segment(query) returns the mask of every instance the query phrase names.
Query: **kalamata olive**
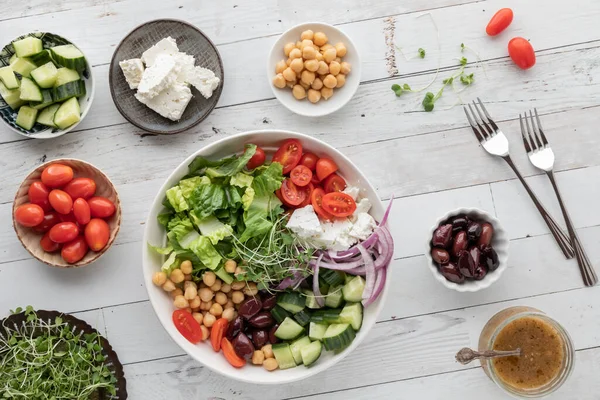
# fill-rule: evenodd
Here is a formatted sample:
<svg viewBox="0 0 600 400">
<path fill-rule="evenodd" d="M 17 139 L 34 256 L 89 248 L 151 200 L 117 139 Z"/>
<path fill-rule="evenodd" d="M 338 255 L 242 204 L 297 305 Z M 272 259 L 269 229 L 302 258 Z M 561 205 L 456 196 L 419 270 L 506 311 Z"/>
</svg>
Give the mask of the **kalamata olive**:
<svg viewBox="0 0 600 400">
<path fill-rule="evenodd" d="M 478 241 L 478 246 L 485 245 L 490 245 L 492 240 L 493 234 L 493 227 L 489 222 L 488 224 L 487 222 L 482 224 L 482 231 Z"/>
<path fill-rule="evenodd" d="M 266 294 L 262 296 L 262 309 L 268 311 L 274 308 L 277 303 L 277 299 L 276 295 L 272 294 Z"/>
<path fill-rule="evenodd" d="M 279 324 L 275 324 L 269 331 L 269 341 L 271 344 L 275 344 L 279 342 L 279 340 L 275 335 L 275 333 L 277 329 L 279 326 Z"/>
<path fill-rule="evenodd" d="M 452 262 L 448 264 L 440 267 L 440 273 L 449 281 L 457 283 L 462 283 L 465 279 L 459 270 L 456 264 Z"/>
<path fill-rule="evenodd" d="M 274 320 L 271 313 L 268 311 L 262 311 L 257 314 L 248 320 L 249 324 L 257 328 L 267 328 L 271 327 L 274 323 Z"/>
<path fill-rule="evenodd" d="M 269 336 L 266 330 L 257 330 L 252 332 L 252 341 L 256 349 L 260 349 L 261 348 L 269 342 Z"/>
<path fill-rule="evenodd" d="M 244 321 L 242 317 L 238 315 L 234 320 L 229 323 L 226 332 L 226 336 L 230 341 L 234 339 L 238 334 L 244 330 Z"/>
<path fill-rule="evenodd" d="M 469 251 L 463 250 L 459 253 L 458 262 L 458 268 L 461 274 L 468 278 L 472 278 L 475 272 L 477 266 L 474 262 Z"/>
<path fill-rule="evenodd" d="M 479 265 L 476 269 L 473 278 L 476 280 L 482 280 L 487 274 L 487 268 L 483 265 Z"/>
<path fill-rule="evenodd" d="M 446 224 L 437 228 L 434 232 L 432 240 L 432 243 L 434 247 L 448 248 L 451 242 L 452 236 L 452 224 Z"/>
<path fill-rule="evenodd" d="M 446 250 L 438 248 L 433 248 L 431 252 L 432 257 L 435 262 L 441 265 L 447 264 L 450 260 L 450 256 L 448 252 Z"/>
<path fill-rule="evenodd" d="M 461 215 L 456 217 L 452 220 L 453 231 L 454 233 L 458 232 L 462 230 L 466 230 L 468 226 L 468 221 L 467 217 Z"/>
<path fill-rule="evenodd" d="M 465 231 L 459 231 L 454 238 L 454 241 L 452 247 L 452 255 L 457 258 L 459 254 L 462 250 L 466 250 L 468 245 L 467 234 Z"/>
<path fill-rule="evenodd" d="M 467 230 L 467 234 L 469 242 L 473 243 L 477 243 L 479 239 L 482 232 L 482 227 L 480 223 L 476 222 L 471 222 L 468 227 Z"/>
<path fill-rule="evenodd" d="M 246 334 L 241 333 L 234 338 L 232 343 L 235 353 L 240 357 L 248 359 L 252 357 L 255 349 L 253 344 Z"/>
<path fill-rule="evenodd" d="M 262 303 L 259 297 L 253 296 L 249 297 L 242 302 L 238 310 L 238 314 L 244 318 L 248 320 L 258 313 L 262 308 Z"/>
<path fill-rule="evenodd" d="M 473 260 L 475 265 L 478 266 L 480 262 L 480 260 L 481 252 L 479 248 L 475 246 L 474 246 L 469 249 L 469 252 Z"/>
<path fill-rule="evenodd" d="M 498 256 L 495 250 L 490 246 L 481 245 L 480 249 L 481 251 L 481 255 L 480 264 L 487 266 L 488 272 L 495 271 L 499 265 L 499 261 Z"/>
</svg>

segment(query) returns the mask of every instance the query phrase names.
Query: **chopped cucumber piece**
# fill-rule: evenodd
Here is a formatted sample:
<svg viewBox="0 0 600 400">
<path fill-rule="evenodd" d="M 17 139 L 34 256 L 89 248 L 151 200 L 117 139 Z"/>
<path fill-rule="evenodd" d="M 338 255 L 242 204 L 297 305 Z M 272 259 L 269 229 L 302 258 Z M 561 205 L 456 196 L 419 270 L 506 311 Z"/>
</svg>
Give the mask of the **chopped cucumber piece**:
<svg viewBox="0 0 600 400">
<path fill-rule="evenodd" d="M 81 79 L 79 73 L 76 71 L 71 69 L 65 68 L 60 68 L 57 70 L 57 74 L 56 81 L 54 87 L 58 87 L 65 84 L 69 82 L 76 81 Z"/>
<path fill-rule="evenodd" d="M 42 51 L 43 48 L 41 39 L 31 36 L 26 37 L 26 38 L 12 42 L 14 49 L 16 54 L 18 58 L 27 57 L 36 54 Z"/>
<path fill-rule="evenodd" d="M 320 357 L 322 350 L 322 345 L 320 341 L 315 341 L 301 348 L 301 355 L 303 364 L 308 367 L 316 361 Z"/>
<path fill-rule="evenodd" d="M 15 57 L 15 59 L 11 58 L 10 65 L 14 72 L 18 73 L 24 77 L 30 77 L 30 72 L 37 68 L 37 66 L 27 58 L 22 58 Z"/>
<path fill-rule="evenodd" d="M 309 338 L 312 340 L 322 340 L 328 327 L 328 323 L 322 323 L 310 322 L 309 329 Z"/>
<path fill-rule="evenodd" d="M 276 360 L 277 360 L 279 368 L 283 370 L 284 369 L 292 368 L 296 366 L 293 356 L 291 352 L 289 344 L 285 343 L 281 343 L 272 345 L 272 350 Z"/>
<path fill-rule="evenodd" d="M 73 81 L 54 88 L 53 96 L 55 101 L 58 102 L 74 97 L 80 97 L 85 95 L 86 91 L 85 84 L 83 80 L 76 80 L 78 81 Z"/>
<path fill-rule="evenodd" d="M 363 319 L 363 308 L 360 302 L 354 303 L 347 303 L 343 308 L 340 314 L 339 318 L 340 322 L 345 323 L 351 324 L 352 328 L 356 331 L 360 329 Z"/>
<path fill-rule="evenodd" d="M 294 339 L 300 335 L 305 329 L 301 326 L 290 317 L 286 317 L 280 325 L 275 332 L 275 336 L 280 339 L 285 340 L 289 340 Z"/>
<path fill-rule="evenodd" d="M 56 126 L 54 123 L 54 118 L 56 111 L 60 108 L 60 104 L 53 104 L 43 109 L 39 114 L 37 118 L 37 122 L 43 125 L 55 128 Z"/>
<path fill-rule="evenodd" d="M 299 324 L 304 327 L 305 326 L 310 322 L 311 314 L 312 314 L 310 310 L 308 309 L 304 309 L 296 313 L 293 318 L 299 323 L 297 324 Z"/>
<path fill-rule="evenodd" d="M 311 322 L 322 323 L 320 322 L 335 323 L 339 322 L 339 316 L 341 312 L 341 309 L 322 309 L 314 312 L 311 317 Z"/>
<path fill-rule="evenodd" d="M 350 302 L 360 302 L 362 299 L 362 295 L 364 290 L 365 284 L 365 280 L 360 276 L 354 276 L 349 282 L 345 284 L 342 290 L 344 299 Z"/>
<path fill-rule="evenodd" d="M 342 349 L 350 345 L 355 337 L 355 333 L 352 327 L 348 324 L 331 324 L 327 329 L 323 338 L 323 344 L 326 350 L 337 350 Z"/>
<path fill-rule="evenodd" d="M 345 273 L 341 271 L 337 271 L 324 268 L 320 270 L 319 278 L 331 286 L 335 286 L 343 284 L 345 277 Z"/>
<path fill-rule="evenodd" d="M 23 77 L 21 81 L 21 85 L 20 90 L 21 91 L 20 96 L 21 100 L 28 101 L 34 101 L 39 102 L 43 100 L 43 97 L 40 89 L 30 78 Z"/>
<path fill-rule="evenodd" d="M 30 102 L 29 106 L 35 109 L 39 110 L 44 108 L 54 103 L 51 89 L 43 89 L 42 91 L 41 89 L 42 95 L 42 101 L 38 102 Z"/>
<path fill-rule="evenodd" d="M 57 46 L 51 49 L 53 57 L 58 64 L 65 67 L 79 71 L 82 71 L 86 69 L 86 63 L 85 58 L 83 54 L 78 48 L 71 44 L 67 45 Z"/>
<path fill-rule="evenodd" d="M 42 51 L 30 57 L 30 60 L 39 67 L 49 62 L 53 61 L 51 57 L 50 52 L 49 50 L 42 50 Z"/>
<path fill-rule="evenodd" d="M 0 79 L 4 84 L 7 89 L 15 89 L 19 88 L 19 82 L 11 66 L 6 66 L 1 68 L 0 69 Z"/>
<path fill-rule="evenodd" d="M 279 296 L 276 303 L 286 310 L 292 313 L 296 313 L 303 309 L 305 305 L 305 300 L 301 294 L 297 292 L 286 292 Z"/>
<path fill-rule="evenodd" d="M 0 81 L 0 95 L 5 102 L 14 110 L 16 110 L 22 105 L 26 102 L 20 99 L 20 89 L 9 89 Z"/>
<path fill-rule="evenodd" d="M 22 106 L 19 110 L 16 120 L 16 124 L 26 130 L 30 130 L 34 125 L 36 121 L 38 110 L 32 108 L 27 106 Z"/>
<path fill-rule="evenodd" d="M 222 266 L 221 268 L 215 271 L 215 273 L 218 277 L 222 279 L 222 281 L 226 283 L 227 284 L 231 284 L 233 281 L 233 276 L 226 271 Z"/>
<path fill-rule="evenodd" d="M 313 309 L 318 309 L 322 307 L 318 304 L 318 303 L 316 298 L 314 294 L 315 293 L 310 290 L 305 290 L 304 293 L 306 297 L 306 302 L 305 300 L 306 307 Z M 320 286 L 320 291 L 323 295 L 323 293 L 327 293 L 329 286 L 326 284 Z"/>
<path fill-rule="evenodd" d="M 53 87 L 56 81 L 57 73 L 57 69 L 52 62 L 49 62 L 31 71 L 31 76 L 35 81 L 41 88 L 49 88 Z"/>
<path fill-rule="evenodd" d="M 291 314 L 287 311 L 278 305 L 277 305 L 271 310 L 271 314 L 275 320 L 279 323 L 283 322 L 286 318 L 291 316 Z"/>
<path fill-rule="evenodd" d="M 325 307 L 335 308 L 340 307 L 343 302 L 342 285 L 339 286 L 332 286 L 327 294 L 325 298 Z"/>
<path fill-rule="evenodd" d="M 302 337 L 295 340 L 291 343 L 290 344 L 290 350 L 294 359 L 295 363 L 298 365 L 302 363 L 301 349 L 306 346 L 310 344 L 311 342 L 308 336 L 302 336 Z"/>
<path fill-rule="evenodd" d="M 81 113 L 79 103 L 77 98 L 73 97 L 63 103 L 57 111 L 54 117 L 54 123 L 57 127 L 61 129 L 65 129 L 74 124 L 80 121 L 81 117 L 80 116 Z"/>
</svg>

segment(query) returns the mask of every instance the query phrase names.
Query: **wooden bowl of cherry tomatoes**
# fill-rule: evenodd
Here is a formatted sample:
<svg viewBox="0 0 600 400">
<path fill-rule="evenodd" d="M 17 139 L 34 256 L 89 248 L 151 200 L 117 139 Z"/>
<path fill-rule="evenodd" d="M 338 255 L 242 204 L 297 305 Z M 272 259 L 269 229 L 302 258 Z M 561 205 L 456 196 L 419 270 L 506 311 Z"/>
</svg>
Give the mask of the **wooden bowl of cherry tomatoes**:
<svg viewBox="0 0 600 400">
<path fill-rule="evenodd" d="M 66 268 L 80 267 L 92 263 L 105 253 L 114 241 L 119 230 L 121 219 L 121 208 L 117 192 L 113 184 L 103 172 L 89 163 L 75 159 L 58 159 L 43 164 L 29 174 L 18 189 L 13 204 L 13 226 L 20 241 L 27 251 L 38 260 L 51 266 Z"/>
</svg>

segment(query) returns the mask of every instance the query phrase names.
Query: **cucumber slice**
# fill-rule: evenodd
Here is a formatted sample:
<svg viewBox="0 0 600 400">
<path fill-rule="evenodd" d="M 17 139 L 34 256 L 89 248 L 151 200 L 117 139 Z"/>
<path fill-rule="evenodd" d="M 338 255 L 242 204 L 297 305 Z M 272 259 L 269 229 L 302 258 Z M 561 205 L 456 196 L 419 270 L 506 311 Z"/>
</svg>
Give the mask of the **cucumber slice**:
<svg viewBox="0 0 600 400">
<path fill-rule="evenodd" d="M 222 279 L 222 281 L 226 283 L 227 284 L 231 284 L 233 281 L 233 276 L 226 271 L 222 266 L 221 268 L 216 270 L 215 273 L 218 277 Z"/>
<path fill-rule="evenodd" d="M 323 281 L 331 286 L 335 286 L 343 284 L 345 279 L 345 273 L 341 271 L 337 271 L 324 268 L 320 270 L 319 278 L 323 280 Z"/>
<path fill-rule="evenodd" d="M 26 130 L 30 130 L 34 125 L 36 121 L 38 110 L 32 108 L 27 106 L 22 106 L 19 110 L 16 120 L 16 124 Z"/>
<path fill-rule="evenodd" d="M 10 66 L 7 66 L 0 68 L 0 79 L 4 84 L 7 89 L 15 89 L 19 88 L 19 82 L 13 70 Z"/>
<path fill-rule="evenodd" d="M 54 86 L 56 80 L 57 74 L 57 69 L 52 62 L 47 62 L 47 63 L 31 71 L 31 76 L 35 81 L 41 88 L 50 88 Z"/>
<path fill-rule="evenodd" d="M 38 102 L 30 102 L 29 105 L 31 107 L 38 110 L 42 109 L 54 103 L 51 89 L 44 89 L 40 92 L 42 92 L 42 101 Z"/>
<path fill-rule="evenodd" d="M 37 118 L 37 122 L 43 125 L 55 128 L 56 126 L 54 123 L 54 118 L 56 111 L 60 108 L 60 104 L 53 104 L 43 109 L 39 114 Z"/>
<path fill-rule="evenodd" d="M 306 290 L 305 289 L 304 294 L 306 297 L 305 303 L 306 307 L 313 309 L 317 309 L 321 308 L 316 299 L 314 294 L 315 293 L 310 290 Z M 320 292 L 323 294 L 328 292 L 329 285 L 327 284 L 322 284 L 324 285 L 320 285 Z"/>
<path fill-rule="evenodd" d="M 310 322 L 309 329 L 309 338 L 312 340 L 322 340 L 328 327 L 328 323 L 320 323 Z"/>
<path fill-rule="evenodd" d="M 65 68 L 60 68 L 57 70 L 57 74 L 56 81 L 54 87 L 57 87 L 65 84 L 69 82 L 76 81 L 81 79 L 79 73 L 76 71 L 71 69 Z"/>
<path fill-rule="evenodd" d="M 76 81 L 72 81 L 59 86 L 54 88 L 53 95 L 54 101 L 59 102 L 74 97 L 80 97 L 85 95 L 86 91 L 85 84 L 83 80 L 78 80 Z"/>
<path fill-rule="evenodd" d="M 37 66 L 27 58 L 22 58 L 15 57 L 15 59 L 11 58 L 10 65 L 14 72 L 18 73 L 24 77 L 30 77 L 30 72 L 37 68 Z"/>
<path fill-rule="evenodd" d="M 20 99 L 20 89 L 9 89 L 0 81 L 0 95 L 5 102 L 14 110 L 16 110 L 26 102 Z"/>
<path fill-rule="evenodd" d="M 336 308 L 341 306 L 343 302 L 343 298 L 342 287 L 341 285 L 337 286 L 332 286 L 327 294 L 325 298 L 325 307 Z"/>
<path fill-rule="evenodd" d="M 291 343 L 290 344 L 290 350 L 294 359 L 295 363 L 298 365 L 302 363 L 303 361 L 301 354 L 301 349 L 306 346 L 310 344 L 311 342 L 308 336 L 302 336 L 302 337 L 295 340 Z"/>
<path fill-rule="evenodd" d="M 308 309 L 304 309 L 295 314 L 293 318 L 298 322 L 298 324 L 304 327 L 305 326 L 310 322 L 311 314 L 312 314 L 310 310 Z"/>
<path fill-rule="evenodd" d="M 363 319 L 363 308 L 361 302 L 355 303 L 347 303 L 343 308 L 341 312 L 339 318 L 340 322 L 345 323 L 351 324 L 352 328 L 356 331 L 360 329 Z"/>
<path fill-rule="evenodd" d="M 348 324 L 331 324 L 327 329 L 323 338 L 323 344 L 326 350 L 337 350 L 342 349 L 350 345 L 355 337 L 355 333 L 352 327 Z"/>
<path fill-rule="evenodd" d="M 272 350 L 276 360 L 277 360 L 279 368 L 283 370 L 284 369 L 292 368 L 296 366 L 293 356 L 291 352 L 289 344 L 285 343 L 281 343 L 272 345 Z"/>
<path fill-rule="evenodd" d="M 12 42 L 14 49 L 16 54 L 18 58 L 27 57 L 38 53 L 43 50 L 42 41 L 38 38 L 31 36 L 26 37 L 26 38 Z"/>
<path fill-rule="evenodd" d="M 43 97 L 40 89 L 30 78 L 23 77 L 21 81 L 21 85 L 20 90 L 21 91 L 20 96 L 21 100 L 28 101 L 34 101 L 39 102 L 43 100 Z"/>
<path fill-rule="evenodd" d="M 49 50 L 42 50 L 42 51 L 38 53 L 31 56 L 30 59 L 33 63 L 39 67 L 49 62 L 53 61 L 51 57 L 50 52 Z"/>
<path fill-rule="evenodd" d="M 81 117 L 80 116 L 81 113 L 79 103 L 77 98 L 73 97 L 62 104 L 55 114 L 54 119 L 54 123 L 57 127 L 61 129 L 65 129 L 74 124 L 80 121 Z"/>
<path fill-rule="evenodd" d="M 322 352 L 322 345 L 320 341 L 315 341 L 301 348 L 301 355 L 303 364 L 307 367 L 314 363 L 320 356 Z"/>
<path fill-rule="evenodd" d="M 365 280 L 360 276 L 354 276 L 349 282 L 345 284 L 342 290 L 344 299 L 350 302 L 360 302 L 362 299 L 362 294 L 364 290 L 365 284 Z"/>
<path fill-rule="evenodd" d="M 280 339 L 285 340 L 289 340 L 294 339 L 300 335 L 305 329 L 297 323 L 292 319 L 290 317 L 286 317 L 280 325 L 275 332 L 275 336 Z"/>
<path fill-rule="evenodd" d="M 324 322 L 331 323 L 335 323 L 339 322 L 339 316 L 341 312 L 341 309 L 321 309 L 323 310 L 318 310 L 313 313 L 311 317 L 311 322 L 321 323 Z"/>
<path fill-rule="evenodd" d="M 51 49 L 53 58 L 56 62 L 62 66 L 79 71 L 82 71 L 86 69 L 86 63 L 85 58 L 83 54 L 78 48 L 71 44 L 67 45 L 57 46 Z"/>
<path fill-rule="evenodd" d="M 278 305 L 277 305 L 271 310 L 271 314 L 273 317 L 279 324 L 283 322 L 286 318 L 291 316 L 291 314 L 287 311 Z"/>
<path fill-rule="evenodd" d="M 279 296 L 276 303 L 286 310 L 292 313 L 296 313 L 303 309 L 305 305 L 305 300 L 300 293 L 296 292 L 286 292 Z"/>
</svg>

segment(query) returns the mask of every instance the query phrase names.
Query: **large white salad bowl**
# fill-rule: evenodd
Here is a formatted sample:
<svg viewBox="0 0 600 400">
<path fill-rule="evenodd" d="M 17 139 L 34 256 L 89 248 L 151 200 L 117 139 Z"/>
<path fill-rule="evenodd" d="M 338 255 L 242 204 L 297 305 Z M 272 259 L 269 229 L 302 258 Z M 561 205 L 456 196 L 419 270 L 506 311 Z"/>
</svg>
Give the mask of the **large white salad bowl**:
<svg viewBox="0 0 600 400">
<path fill-rule="evenodd" d="M 371 213 L 377 221 L 381 220 L 385 210 L 373 187 L 355 165 L 339 151 L 322 141 L 306 135 L 287 131 L 275 130 L 261 130 L 248 132 L 228 137 L 208 145 L 192 154 L 178 165 L 159 190 L 152 204 L 146 224 L 142 249 L 144 279 L 151 303 L 160 321 L 173 340 L 189 355 L 210 369 L 221 374 L 239 381 L 263 384 L 278 384 L 300 380 L 323 372 L 336 364 L 349 354 L 365 339 L 375 323 L 384 303 L 390 284 L 390 271 L 388 270 L 385 286 L 378 299 L 364 310 L 364 317 L 362 326 L 351 345 L 339 354 L 324 351 L 319 360 L 309 368 L 298 366 L 294 368 L 269 372 L 262 367 L 249 364 L 240 369 L 234 368 L 227 362 L 222 353 L 214 352 L 209 342 L 202 342 L 195 345 L 186 340 L 177 330 L 172 321 L 172 314 L 174 310 L 173 300 L 160 288 L 152 284 L 152 274 L 159 270 L 164 259 L 152 251 L 146 244 L 163 245 L 166 241 L 166 231 L 157 221 L 157 216 L 163 209 L 162 203 L 166 190 L 177 184 L 179 180 L 187 174 L 189 163 L 197 156 L 218 159 L 237 153 L 242 153 L 245 143 L 255 143 L 266 151 L 268 160 L 283 141 L 290 138 L 300 139 L 305 151 L 313 152 L 319 156 L 327 156 L 334 160 L 339 167 L 339 174 L 343 176 L 349 184 L 361 188 L 361 196 L 368 197 L 373 205 Z"/>
</svg>

